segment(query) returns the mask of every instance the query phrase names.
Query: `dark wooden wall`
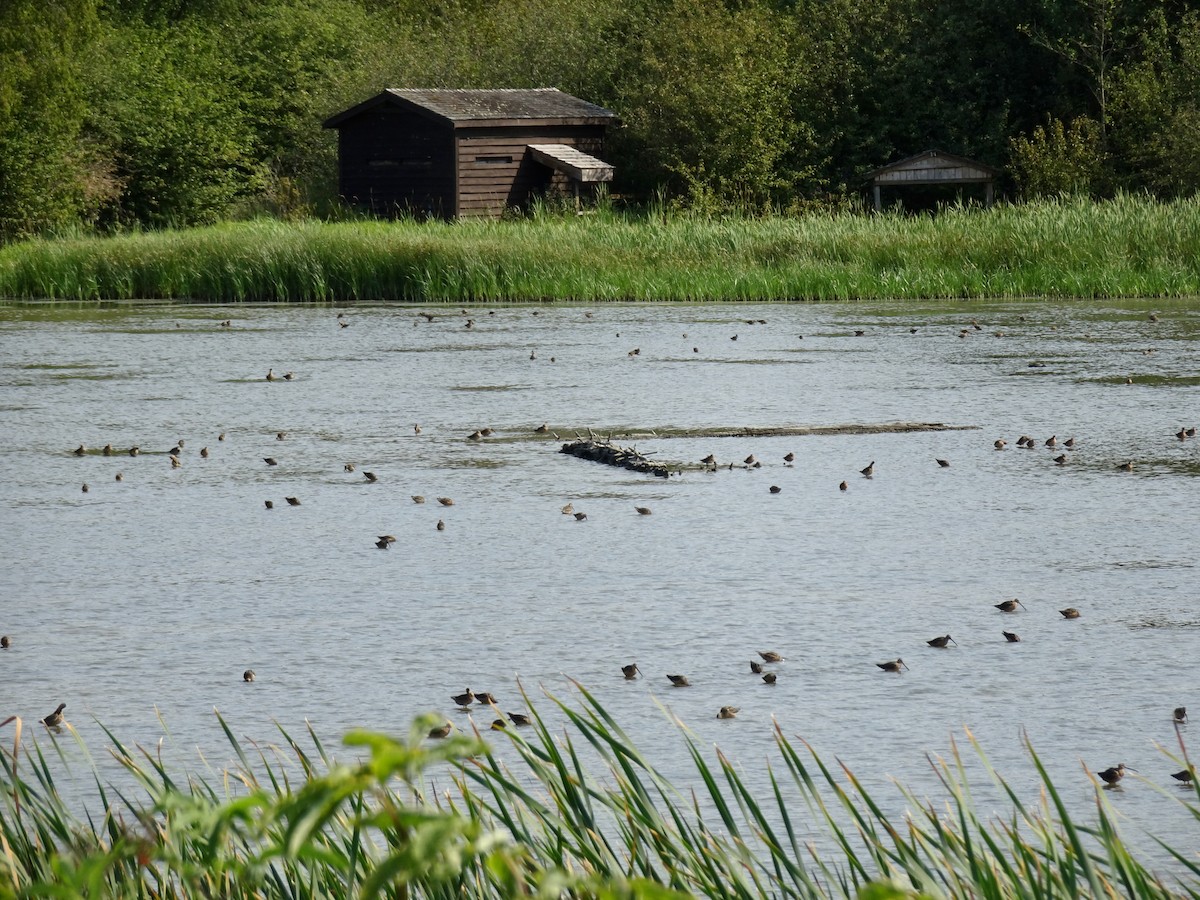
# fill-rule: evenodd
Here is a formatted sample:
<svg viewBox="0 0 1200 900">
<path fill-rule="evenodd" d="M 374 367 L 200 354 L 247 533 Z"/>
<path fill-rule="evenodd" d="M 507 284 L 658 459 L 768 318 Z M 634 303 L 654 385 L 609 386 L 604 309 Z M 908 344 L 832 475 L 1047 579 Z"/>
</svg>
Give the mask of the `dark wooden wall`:
<svg viewBox="0 0 1200 900">
<path fill-rule="evenodd" d="M 391 216 L 405 210 L 424 215 L 447 217 L 455 215 L 454 139 L 450 125 L 387 105 L 368 110 L 342 123 L 339 128 L 339 191 L 343 198 L 378 215 Z"/>
<path fill-rule="evenodd" d="M 604 125 L 559 125 L 541 126 L 520 125 L 462 129 L 458 133 L 457 151 L 459 193 L 457 215 L 464 218 L 498 216 L 508 207 L 525 208 L 532 197 L 551 188 L 569 189 L 568 179 L 533 160 L 525 145 L 558 143 L 573 146 L 584 152 L 598 156 L 603 152 Z"/>
<path fill-rule="evenodd" d="M 385 217 L 405 210 L 437 217 L 497 217 L 508 207 L 526 208 L 531 198 L 552 189 L 570 191 L 570 180 L 533 160 L 527 151 L 526 144 L 567 144 L 597 157 L 603 153 L 604 125 L 541 125 L 513 124 L 460 128 L 456 134 L 449 124 L 385 104 L 354 116 L 339 125 L 339 192 L 346 201 Z"/>
</svg>

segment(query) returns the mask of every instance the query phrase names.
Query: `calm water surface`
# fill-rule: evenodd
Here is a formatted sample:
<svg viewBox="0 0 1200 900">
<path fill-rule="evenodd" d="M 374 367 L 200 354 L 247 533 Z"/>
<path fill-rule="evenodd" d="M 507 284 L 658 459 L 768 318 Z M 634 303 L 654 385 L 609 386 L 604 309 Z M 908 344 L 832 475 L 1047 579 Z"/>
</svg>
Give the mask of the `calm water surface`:
<svg viewBox="0 0 1200 900">
<path fill-rule="evenodd" d="M 1027 734 L 1069 802 L 1086 819 L 1093 799 L 1086 773 L 1125 762 L 1166 792 L 1131 778 L 1109 795 L 1133 836 L 1148 828 L 1186 851 L 1197 841 L 1157 743 L 1178 751 L 1170 710 L 1200 704 L 1195 664 L 1200 618 L 1195 574 L 1200 440 L 1178 441 L 1174 432 L 1200 422 L 1199 313 L 1189 305 L 700 305 L 471 309 L 472 329 L 457 309 L 347 308 L 341 329 L 332 308 L 158 307 L 97 311 L 0 309 L 0 523 L 0 630 L 14 641 L 0 656 L 0 712 L 35 721 L 65 700 L 68 717 L 100 759 L 104 724 L 128 743 L 155 744 L 166 726 L 185 766 L 230 755 L 212 711 L 221 710 L 237 734 L 268 742 L 309 722 L 330 743 L 356 725 L 402 734 L 415 714 L 435 709 L 468 727 L 448 698 L 468 687 L 495 692 L 506 709 L 524 709 L 516 684 L 569 698 L 573 678 L 590 688 L 664 772 L 688 784 L 692 772 L 671 714 L 734 758 L 766 799 L 772 721 L 846 763 L 901 811 L 890 777 L 940 798 L 925 754 L 944 754 L 968 727 L 1019 791 L 1035 801 L 1037 783 L 1020 737 Z M 543 423 L 559 434 L 656 430 L 635 446 L 665 462 L 762 460 L 761 469 L 688 470 L 665 481 L 570 458 L 535 428 Z M 756 438 L 665 437 L 687 429 L 884 423 L 937 422 L 973 428 L 945 432 Z M 749 673 L 749 660 L 768 648 L 786 655 L 773 688 Z M 1051 435 L 1079 442 L 1061 467 L 1041 443 Z M 71 454 L 79 445 L 142 448 L 139 457 Z M 901 655 L 911 671 L 888 676 L 874 664 Z M 924 642 L 949 632 L 960 646 L 940 652 Z M 1008 616 L 992 605 L 1016 596 L 1028 609 Z M 626 683 L 619 666 L 638 661 L 646 677 Z M 166 451 L 183 438 L 182 468 L 172 470 Z M 725 703 L 743 708 L 734 722 L 714 719 Z M 688 674 L 692 688 L 671 689 L 666 673 Z M 588 516 L 581 523 L 559 511 L 568 501 Z M 373 545 L 386 532 L 399 539 L 387 553 Z M 496 433 L 480 443 L 465 438 L 485 425 Z M 1033 435 L 1038 449 L 1016 449 L 1020 434 Z"/>
</svg>

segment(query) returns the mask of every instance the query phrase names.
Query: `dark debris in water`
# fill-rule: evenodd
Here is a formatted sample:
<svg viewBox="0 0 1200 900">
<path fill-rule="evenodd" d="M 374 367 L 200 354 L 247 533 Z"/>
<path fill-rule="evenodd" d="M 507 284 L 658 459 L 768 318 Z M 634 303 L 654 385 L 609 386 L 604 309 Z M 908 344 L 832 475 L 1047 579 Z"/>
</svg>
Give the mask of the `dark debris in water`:
<svg viewBox="0 0 1200 900">
<path fill-rule="evenodd" d="M 580 458 L 659 477 L 668 478 L 671 470 L 665 465 L 653 462 L 635 450 L 618 446 L 605 441 L 598 441 L 590 439 L 564 443 L 559 452 Z"/>
</svg>

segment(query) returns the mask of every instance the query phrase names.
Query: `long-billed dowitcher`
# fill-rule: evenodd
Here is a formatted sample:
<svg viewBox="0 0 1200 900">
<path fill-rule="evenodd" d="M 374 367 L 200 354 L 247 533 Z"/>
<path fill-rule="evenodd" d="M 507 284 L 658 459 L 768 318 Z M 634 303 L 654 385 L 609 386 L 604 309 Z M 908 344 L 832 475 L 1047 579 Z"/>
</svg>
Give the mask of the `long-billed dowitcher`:
<svg viewBox="0 0 1200 900">
<path fill-rule="evenodd" d="M 723 706 L 718 710 L 717 718 L 722 719 L 734 719 L 740 710 L 740 708 L 732 706 Z"/>
<path fill-rule="evenodd" d="M 1190 784 L 1194 779 L 1194 773 L 1192 769 L 1188 768 L 1175 773 L 1171 773 L 1171 777 L 1186 784 Z"/>
<path fill-rule="evenodd" d="M 454 499 L 447 497 L 438 497 L 437 500 L 440 505 L 448 507 L 454 505 Z"/>
<path fill-rule="evenodd" d="M 1174 721 L 1178 723 L 1186 723 L 1188 720 L 1188 715 L 1186 707 L 1179 707 L 1174 709 L 1173 716 Z"/>
<path fill-rule="evenodd" d="M 379 538 L 375 543 L 375 545 L 378 549 L 385 550 L 389 549 L 390 543 L 387 539 Z"/>
<path fill-rule="evenodd" d="M 957 646 L 957 642 L 948 634 L 947 635 L 936 637 L 927 641 L 927 644 L 932 647 L 939 648 L 946 648 L 951 642 Z"/>
<path fill-rule="evenodd" d="M 301 501 L 295 497 L 285 497 L 286 502 L 291 506 L 295 507 L 301 505 Z"/>
<path fill-rule="evenodd" d="M 1081 617 L 1078 609 L 1070 607 L 1060 610 L 1060 614 L 1067 619 L 1073 619 Z"/>
<path fill-rule="evenodd" d="M 772 685 L 776 684 L 777 680 L 777 674 L 773 672 L 767 672 L 762 675 L 762 680 L 765 684 Z"/>
<path fill-rule="evenodd" d="M 255 681 L 256 677 L 256 672 L 252 669 L 248 669 L 243 672 L 243 681 L 249 683 Z"/>
<path fill-rule="evenodd" d="M 637 664 L 636 663 L 633 663 L 622 666 L 622 671 L 625 679 L 631 680 L 634 679 L 641 674 Z"/>
<path fill-rule="evenodd" d="M 898 658 L 895 660 L 875 664 L 885 672 L 893 672 L 898 673 L 908 668 L 902 659 Z"/>
<path fill-rule="evenodd" d="M 55 711 L 42 719 L 43 724 L 51 728 L 57 728 L 63 723 L 64 719 L 63 711 L 66 705 L 65 703 L 60 703 Z"/>
<path fill-rule="evenodd" d="M 647 516 L 652 514 L 652 510 L 648 507 L 638 506 L 634 506 L 635 509 L 638 514 L 643 516 Z"/>
<path fill-rule="evenodd" d="M 1017 634 L 1010 632 L 1006 631 L 1002 631 L 1002 633 L 1005 638 L 1007 642 L 1014 643 L 1021 642 L 1020 638 Z"/>
<path fill-rule="evenodd" d="M 994 607 L 1003 612 L 1010 613 L 1015 612 L 1018 606 L 1024 608 L 1023 605 L 1019 599 L 1014 598 L 994 605 Z"/>
<path fill-rule="evenodd" d="M 465 707 L 471 705 L 474 701 L 476 695 L 468 688 L 463 694 L 455 695 L 450 698 L 459 706 Z"/>
<path fill-rule="evenodd" d="M 436 531 L 444 531 L 446 527 L 443 519 L 439 519 L 436 524 Z"/>
<path fill-rule="evenodd" d="M 77 449 L 73 451 L 74 455 L 81 457 L 86 455 L 87 451 L 85 445 L 81 444 Z"/>
<path fill-rule="evenodd" d="M 425 504 L 425 497 L 421 495 L 412 495 L 411 497 L 412 501 L 416 504 Z"/>
<path fill-rule="evenodd" d="M 775 651 L 758 651 L 759 655 L 763 660 L 764 662 L 775 663 L 784 661 L 784 657 L 779 653 Z"/>
<path fill-rule="evenodd" d="M 521 726 L 528 726 L 532 724 L 532 721 L 529 715 L 520 713 L 510 713 L 508 715 L 510 720 L 514 725 Z"/>
<path fill-rule="evenodd" d="M 272 457 L 267 457 L 262 459 L 269 467 L 278 465 L 278 461 Z"/>
<path fill-rule="evenodd" d="M 0 649 L 9 649 L 11 645 L 11 641 L 9 636 L 5 635 L 0 636 Z"/>
<path fill-rule="evenodd" d="M 1097 773 L 1101 779 L 1109 786 L 1115 785 L 1122 780 L 1127 770 L 1136 771 L 1128 768 L 1124 763 L 1120 763 L 1115 767 L 1111 767 Z"/>
<path fill-rule="evenodd" d="M 690 686 L 690 681 L 686 676 L 680 675 L 668 674 L 666 677 L 670 680 L 673 686 L 680 687 Z"/>
<path fill-rule="evenodd" d="M 848 483 L 843 480 L 839 485 L 839 490 L 844 492 L 848 490 Z"/>
<path fill-rule="evenodd" d="M 750 663 L 750 669 L 753 674 L 761 674 L 764 669 L 763 664 L 757 661 L 751 660 Z"/>
<path fill-rule="evenodd" d="M 428 737 L 434 739 L 444 739 L 450 734 L 453 728 L 453 723 L 448 721 L 442 726 L 433 728 L 428 732 Z"/>
<path fill-rule="evenodd" d="M 873 476 L 875 461 L 871 461 L 867 466 L 860 470 L 862 475 L 868 478 L 872 478 Z"/>
<path fill-rule="evenodd" d="M 375 483 L 378 481 L 378 477 L 375 473 L 367 471 L 362 472 L 364 478 L 367 483 Z"/>
</svg>

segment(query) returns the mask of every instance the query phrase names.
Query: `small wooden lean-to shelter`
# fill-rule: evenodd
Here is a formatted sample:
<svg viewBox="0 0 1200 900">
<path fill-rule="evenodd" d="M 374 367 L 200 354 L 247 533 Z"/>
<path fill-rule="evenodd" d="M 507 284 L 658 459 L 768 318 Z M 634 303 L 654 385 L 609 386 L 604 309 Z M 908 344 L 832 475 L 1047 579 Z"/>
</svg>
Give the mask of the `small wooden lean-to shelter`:
<svg viewBox="0 0 1200 900">
<path fill-rule="evenodd" d="M 882 208 L 882 187 L 899 188 L 920 185 L 937 185 L 948 186 L 982 184 L 985 188 L 985 204 L 990 206 L 994 198 L 994 183 L 1000 171 L 976 161 L 937 150 L 927 151 L 890 164 L 870 172 L 867 177 L 872 184 L 874 209 L 878 211 Z"/>
<path fill-rule="evenodd" d="M 617 120 L 613 112 L 550 87 L 534 89 L 389 89 L 324 121 L 324 127 L 339 130 L 339 193 L 347 202 L 384 216 L 407 212 L 442 218 L 499 216 L 507 207 L 525 207 L 532 197 L 555 189 L 577 196 L 613 179 L 613 167 L 601 160 L 606 128 Z"/>
</svg>

